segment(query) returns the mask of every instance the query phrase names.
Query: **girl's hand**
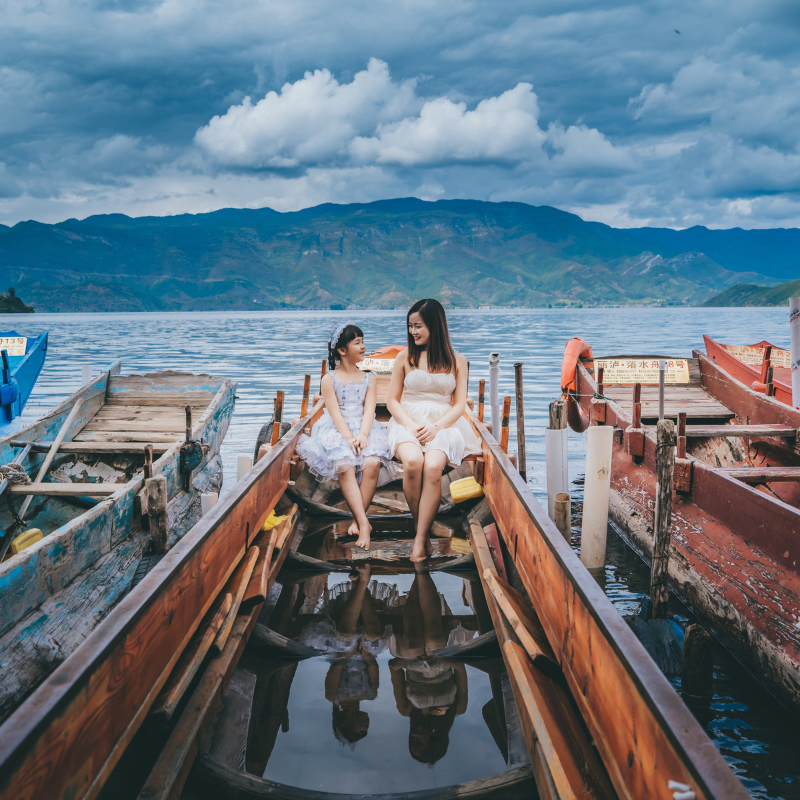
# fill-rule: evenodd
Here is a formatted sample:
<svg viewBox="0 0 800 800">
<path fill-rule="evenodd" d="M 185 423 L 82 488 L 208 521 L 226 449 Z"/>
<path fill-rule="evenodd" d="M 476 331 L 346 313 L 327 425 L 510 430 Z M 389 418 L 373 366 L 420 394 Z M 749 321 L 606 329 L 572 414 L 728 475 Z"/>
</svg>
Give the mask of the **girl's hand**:
<svg viewBox="0 0 800 800">
<path fill-rule="evenodd" d="M 360 433 L 355 437 L 354 444 L 356 454 L 360 453 L 363 450 L 368 446 L 368 438 L 366 434 Z"/>
<path fill-rule="evenodd" d="M 346 439 L 346 440 L 348 444 L 356 455 L 358 454 L 357 443 L 356 439 L 353 437 Z"/>
<path fill-rule="evenodd" d="M 425 427 L 421 424 L 413 421 L 411 421 L 404 426 L 415 438 L 419 438 L 420 431 Z"/>
<path fill-rule="evenodd" d="M 421 428 L 417 434 L 417 437 L 421 444 L 426 444 L 433 440 L 436 435 L 439 431 L 438 425 L 434 424 L 428 424 L 421 427 Z"/>
</svg>

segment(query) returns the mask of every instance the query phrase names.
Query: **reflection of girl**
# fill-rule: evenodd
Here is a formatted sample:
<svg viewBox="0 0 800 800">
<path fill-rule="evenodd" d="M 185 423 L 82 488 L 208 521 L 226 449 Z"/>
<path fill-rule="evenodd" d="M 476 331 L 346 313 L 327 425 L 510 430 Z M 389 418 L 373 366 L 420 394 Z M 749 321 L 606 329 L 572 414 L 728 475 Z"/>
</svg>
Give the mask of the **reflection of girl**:
<svg viewBox="0 0 800 800">
<path fill-rule="evenodd" d="M 325 698 L 333 704 L 333 730 L 338 742 L 352 746 L 368 734 L 369 715 L 360 709 L 360 701 L 376 699 L 379 686 L 379 668 L 376 658 L 387 646 L 387 637 L 382 636 L 375 603 L 369 588 L 370 578 L 370 566 L 359 567 L 350 587 L 336 625 L 328 615 L 321 615 L 305 627 L 298 638 L 301 643 L 324 652 L 332 662 L 325 679 Z M 363 623 L 359 631 L 359 618 Z"/>
</svg>

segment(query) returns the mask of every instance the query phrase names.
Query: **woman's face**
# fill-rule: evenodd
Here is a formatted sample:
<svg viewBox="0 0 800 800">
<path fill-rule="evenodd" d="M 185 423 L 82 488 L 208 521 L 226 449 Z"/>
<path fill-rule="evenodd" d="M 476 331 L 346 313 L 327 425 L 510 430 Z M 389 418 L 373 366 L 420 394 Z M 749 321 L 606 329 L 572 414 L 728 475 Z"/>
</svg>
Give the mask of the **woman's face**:
<svg viewBox="0 0 800 800">
<path fill-rule="evenodd" d="M 341 358 L 351 363 L 357 363 L 364 359 L 366 351 L 365 345 L 362 337 L 357 337 L 349 342 L 346 348 L 337 348 Z"/>
<path fill-rule="evenodd" d="M 430 331 L 423 321 L 419 313 L 416 312 L 410 315 L 408 322 L 408 329 L 415 343 L 419 347 L 424 347 L 429 343 Z"/>
</svg>

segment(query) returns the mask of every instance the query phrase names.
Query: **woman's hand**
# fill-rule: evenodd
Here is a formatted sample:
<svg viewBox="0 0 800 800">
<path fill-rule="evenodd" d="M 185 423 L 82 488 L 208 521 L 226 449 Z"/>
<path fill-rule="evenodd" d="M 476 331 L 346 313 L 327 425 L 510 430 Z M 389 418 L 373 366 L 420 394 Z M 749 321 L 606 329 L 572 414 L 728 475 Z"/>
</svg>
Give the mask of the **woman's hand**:
<svg viewBox="0 0 800 800">
<path fill-rule="evenodd" d="M 415 438 L 419 438 L 419 434 L 424 426 L 412 420 L 405 424 L 406 430 L 410 432 Z"/>
<path fill-rule="evenodd" d="M 432 441 L 439 431 L 439 425 L 431 423 L 421 427 L 417 435 L 419 442 L 424 445 Z"/>
<path fill-rule="evenodd" d="M 367 435 L 363 433 L 359 433 L 354 440 L 354 450 L 357 455 L 362 452 L 368 445 L 368 439 Z"/>
</svg>

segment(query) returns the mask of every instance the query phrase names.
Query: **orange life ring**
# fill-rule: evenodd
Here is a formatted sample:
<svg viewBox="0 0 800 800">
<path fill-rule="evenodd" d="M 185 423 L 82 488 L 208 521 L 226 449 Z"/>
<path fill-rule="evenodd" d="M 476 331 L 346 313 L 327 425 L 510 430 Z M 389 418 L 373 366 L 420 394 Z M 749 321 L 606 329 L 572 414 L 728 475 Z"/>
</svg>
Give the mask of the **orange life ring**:
<svg viewBox="0 0 800 800">
<path fill-rule="evenodd" d="M 580 337 L 575 337 L 566 344 L 562 362 L 561 381 L 562 392 L 567 404 L 567 422 L 573 430 L 580 433 L 588 429 L 590 421 L 588 413 L 583 410 L 577 398 L 569 393 L 577 391 L 576 376 L 576 371 L 580 358 L 592 358 L 592 347 Z"/>
</svg>

